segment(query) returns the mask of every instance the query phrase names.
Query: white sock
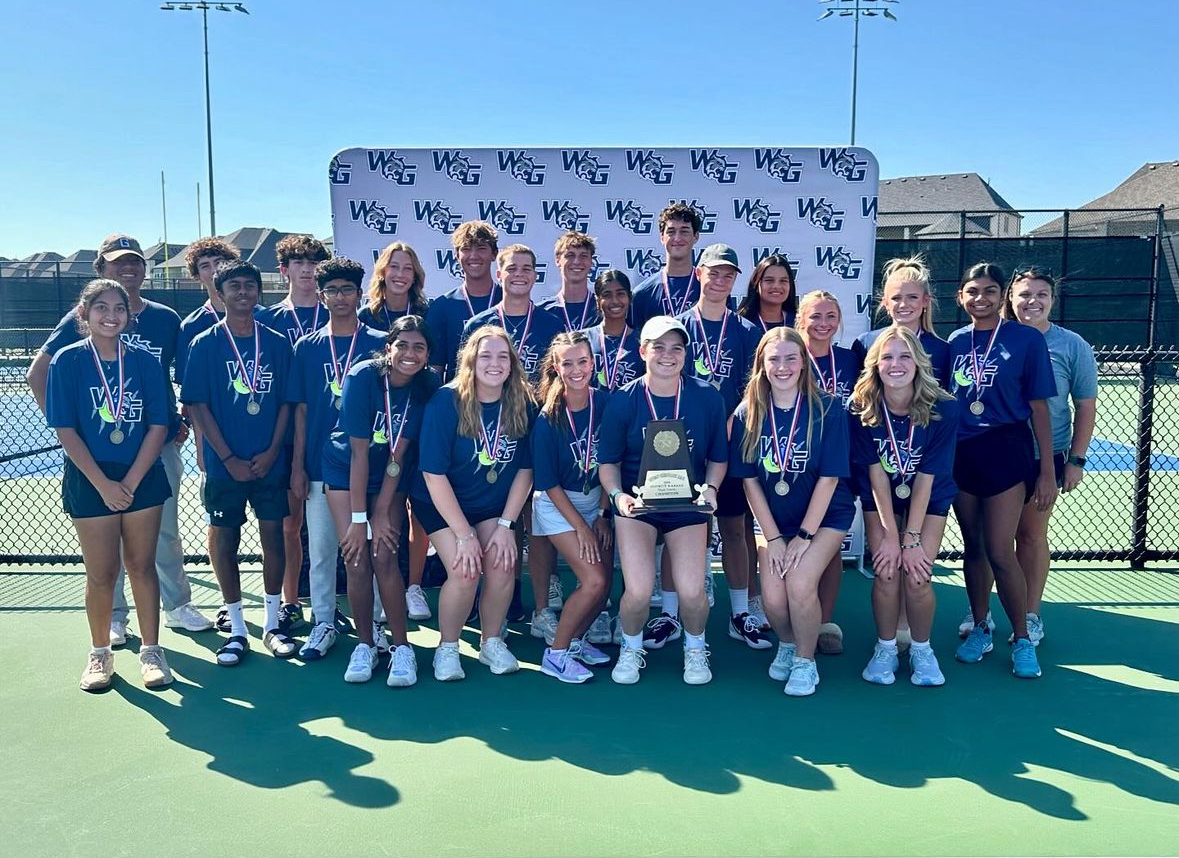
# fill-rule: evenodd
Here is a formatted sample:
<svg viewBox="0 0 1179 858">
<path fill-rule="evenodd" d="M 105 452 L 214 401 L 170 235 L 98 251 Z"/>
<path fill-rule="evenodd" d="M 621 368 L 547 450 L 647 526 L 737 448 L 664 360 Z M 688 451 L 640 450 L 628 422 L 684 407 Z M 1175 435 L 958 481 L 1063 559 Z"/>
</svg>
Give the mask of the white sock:
<svg viewBox="0 0 1179 858">
<path fill-rule="evenodd" d="M 560 649 L 549 648 L 549 656 L 560 663 L 563 663 L 567 655 L 567 649 Z"/>
<path fill-rule="evenodd" d="M 664 591 L 663 595 L 662 612 L 667 614 L 672 617 L 678 618 L 678 593 L 673 591 Z"/>
<path fill-rule="evenodd" d="M 240 600 L 234 603 L 226 603 L 225 606 L 229 616 L 231 625 L 231 636 L 248 636 L 248 631 L 244 619 L 242 605 Z"/>
<path fill-rule="evenodd" d="M 911 650 L 927 650 L 931 649 L 930 641 L 923 641 L 911 640 Z"/>
<path fill-rule="evenodd" d="M 706 646 L 704 633 L 697 635 L 691 634 L 685 630 L 684 635 L 684 649 L 702 649 Z"/>
<path fill-rule="evenodd" d="M 730 587 L 731 612 L 733 616 L 737 616 L 749 612 L 749 603 L 748 588 L 735 589 Z"/>
<path fill-rule="evenodd" d="M 896 649 L 897 645 L 895 635 L 894 638 L 887 640 L 878 638 L 878 643 L 882 646 L 889 649 Z"/>
<path fill-rule="evenodd" d="M 92 647 L 92 653 L 101 655 L 102 654 L 112 653 L 113 652 L 112 648 L 108 645 L 103 647 Z"/>
<path fill-rule="evenodd" d="M 278 614 L 280 609 L 282 596 L 280 592 L 279 594 L 264 594 L 265 612 L 265 618 L 264 631 L 269 632 L 278 628 Z"/>
<path fill-rule="evenodd" d="M 623 633 L 623 646 L 629 648 L 641 651 L 643 650 L 642 641 L 642 633 L 634 635 Z"/>
</svg>

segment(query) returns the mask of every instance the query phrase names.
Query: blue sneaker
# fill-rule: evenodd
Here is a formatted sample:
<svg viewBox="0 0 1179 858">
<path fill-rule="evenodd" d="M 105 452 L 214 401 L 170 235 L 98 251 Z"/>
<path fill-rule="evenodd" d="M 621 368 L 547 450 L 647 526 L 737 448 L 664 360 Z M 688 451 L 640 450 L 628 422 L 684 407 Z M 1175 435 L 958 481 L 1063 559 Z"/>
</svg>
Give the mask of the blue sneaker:
<svg viewBox="0 0 1179 858">
<path fill-rule="evenodd" d="M 1012 651 L 1013 673 L 1018 678 L 1037 678 L 1041 676 L 1041 670 L 1039 666 L 1035 647 L 1028 638 L 1021 638 L 1016 640 Z"/>
<path fill-rule="evenodd" d="M 993 650 L 992 634 L 986 624 L 975 626 L 968 636 L 958 648 L 956 652 L 956 659 L 961 662 L 971 664 L 981 662 L 984 656 Z"/>
<path fill-rule="evenodd" d="M 895 672 L 898 667 L 897 648 L 886 646 L 878 642 L 875 646 L 872 657 L 862 672 L 862 678 L 871 683 L 883 685 L 892 685 L 895 681 Z"/>
</svg>

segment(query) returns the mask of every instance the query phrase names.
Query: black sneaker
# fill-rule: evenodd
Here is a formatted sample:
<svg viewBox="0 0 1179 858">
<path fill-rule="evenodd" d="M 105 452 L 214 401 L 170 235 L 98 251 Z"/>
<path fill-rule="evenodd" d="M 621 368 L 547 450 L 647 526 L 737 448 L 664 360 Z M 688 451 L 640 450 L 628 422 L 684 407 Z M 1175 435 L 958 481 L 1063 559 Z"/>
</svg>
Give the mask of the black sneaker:
<svg viewBox="0 0 1179 858">
<path fill-rule="evenodd" d="M 224 633 L 230 633 L 232 629 L 232 624 L 230 618 L 229 613 L 227 608 L 222 607 L 218 612 L 216 616 L 215 625 L 217 630 Z"/>
<path fill-rule="evenodd" d="M 353 631 L 354 627 L 350 619 L 341 611 L 339 607 L 335 607 L 334 626 L 339 634 L 349 634 Z"/>
<path fill-rule="evenodd" d="M 280 606 L 278 617 L 279 621 L 278 630 L 286 635 L 304 624 L 304 619 L 302 607 L 301 603 L 285 603 Z"/>
<path fill-rule="evenodd" d="M 761 632 L 759 621 L 745 612 L 730 618 L 728 633 L 730 637 L 736 640 L 743 640 L 751 649 L 766 649 L 772 647 L 772 642 Z"/>
<path fill-rule="evenodd" d="M 679 640 L 682 635 L 682 627 L 678 619 L 665 612 L 648 623 L 643 632 L 643 646 L 645 650 L 651 650 L 660 649 L 669 642 Z"/>
</svg>

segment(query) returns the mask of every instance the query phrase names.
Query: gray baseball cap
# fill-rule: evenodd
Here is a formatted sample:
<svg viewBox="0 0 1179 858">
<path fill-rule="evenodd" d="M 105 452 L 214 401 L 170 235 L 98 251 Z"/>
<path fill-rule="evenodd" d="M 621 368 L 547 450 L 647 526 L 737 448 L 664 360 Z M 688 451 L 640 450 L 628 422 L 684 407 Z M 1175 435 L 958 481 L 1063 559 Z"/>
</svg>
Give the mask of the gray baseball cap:
<svg viewBox="0 0 1179 858">
<path fill-rule="evenodd" d="M 733 267 L 739 272 L 741 271 L 739 264 L 737 252 L 727 244 L 715 243 L 704 248 L 697 263 L 698 267 L 706 268 L 723 265 L 729 265 Z"/>
</svg>

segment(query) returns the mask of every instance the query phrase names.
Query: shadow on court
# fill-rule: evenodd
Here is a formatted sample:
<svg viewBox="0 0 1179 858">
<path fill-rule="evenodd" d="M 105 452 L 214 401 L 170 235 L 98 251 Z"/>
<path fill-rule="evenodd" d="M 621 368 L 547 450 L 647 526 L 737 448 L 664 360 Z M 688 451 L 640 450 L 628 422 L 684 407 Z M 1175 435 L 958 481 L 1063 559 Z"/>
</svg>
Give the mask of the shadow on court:
<svg viewBox="0 0 1179 858">
<path fill-rule="evenodd" d="M 1045 676 L 1033 682 L 1011 676 L 1006 622 L 995 599 L 995 650 L 978 666 L 955 663 L 956 625 L 964 604 L 963 590 L 942 582 L 936 587 L 941 603 L 933 640 L 948 682 L 941 690 L 911 687 L 905 657 L 894 687 L 873 687 L 858 677 L 874 643 L 866 580 L 847 574 L 838 617 L 845 631 L 845 654 L 820 658 L 821 686 L 813 699 L 788 699 L 765 672 L 774 650 L 755 652 L 725 635 L 722 585 L 709 629 L 714 681 L 706 687 L 685 687 L 678 642 L 652 654 L 638 686 L 614 686 L 605 667 L 585 686 L 566 686 L 537 672 L 544 643 L 528 636 L 526 623 L 516 627 L 508 640 L 525 668 L 515 675 L 494 677 L 464 649 L 465 682 L 443 684 L 433 681 L 430 647 L 417 646 L 419 681 L 415 689 L 386 689 L 382 670 L 368 685 L 346 685 L 341 678 L 355 639 L 342 636 L 324 662 L 277 662 L 262 649 L 253 626 L 252 653 L 239 669 L 218 668 L 211 657 L 220 636 L 196 635 L 191 640 L 210 651 L 206 659 L 169 649 L 181 703 L 174 705 L 130 682 L 119 682 L 116 692 L 163 723 L 171 739 L 212 756 L 209 769 L 266 789 L 321 780 L 340 802 L 361 807 L 385 807 L 399 801 L 397 784 L 355 773 L 374 756 L 339 739 L 312 735 L 303 725 L 328 717 L 379 740 L 439 745 L 465 737 L 518 760 L 558 760 L 604 775 L 653 772 L 682 787 L 714 794 L 737 793 L 745 777 L 799 789 L 784 796 L 783 811 L 806 801 L 806 791 L 833 791 L 842 768 L 883 785 L 913 790 L 938 779 L 965 780 L 996 796 L 1060 820 L 1086 820 L 1072 793 L 1046 781 L 1045 771 L 1107 784 L 1151 801 L 1179 806 L 1179 742 L 1175 742 L 1179 695 L 1175 624 L 1070 604 L 1052 604 L 1045 611 L 1048 637 L 1038 651 Z M 442 748 L 435 761 L 440 771 L 464 764 L 463 752 Z M 477 647 L 477 631 L 466 631 L 463 641 Z M 413 632 L 410 638 L 437 640 L 433 632 Z"/>
</svg>

